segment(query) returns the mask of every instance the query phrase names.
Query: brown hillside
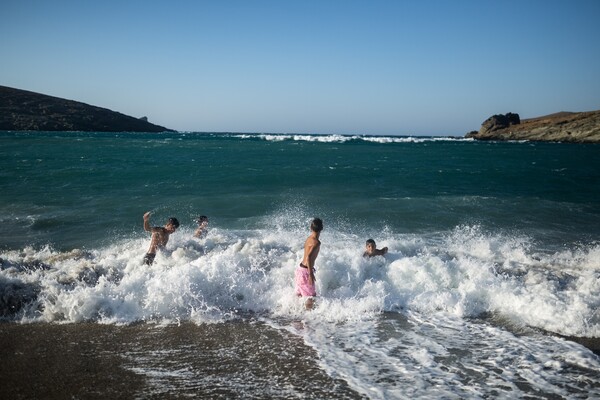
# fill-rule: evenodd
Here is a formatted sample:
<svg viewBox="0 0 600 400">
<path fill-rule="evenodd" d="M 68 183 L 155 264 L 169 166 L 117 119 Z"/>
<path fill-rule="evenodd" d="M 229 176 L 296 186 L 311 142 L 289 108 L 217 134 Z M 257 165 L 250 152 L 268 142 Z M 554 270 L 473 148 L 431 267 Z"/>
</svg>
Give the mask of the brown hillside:
<svg viewBox="0 0 600 400">
<path fill-rule="evenodd" d="M 136 118 L 106 109 L 74 101 L 23 90 L 0 86 L 0 130 L 29 131 L 87 131 L 110 132 L 163 132 L 172 130 L 150 123 L 144 118 Z"/>
<path fill-rule="evenodd" d="M 471 132 L 466 136 L 481 140 L 519 140 L 565 142 L 588 143 L 600 143 L 600 111 L 592 111 L 590 112 L 560 112 L 535 118 L 525 119 L 518 122 L 518 115 L 514 114 L 517 120 L 510 123 L 501 123 L 507 118 L 502 115 L 496 115 L 489 118 L 483 123 L 481 129 L 477 132 Z"/>
</svg>

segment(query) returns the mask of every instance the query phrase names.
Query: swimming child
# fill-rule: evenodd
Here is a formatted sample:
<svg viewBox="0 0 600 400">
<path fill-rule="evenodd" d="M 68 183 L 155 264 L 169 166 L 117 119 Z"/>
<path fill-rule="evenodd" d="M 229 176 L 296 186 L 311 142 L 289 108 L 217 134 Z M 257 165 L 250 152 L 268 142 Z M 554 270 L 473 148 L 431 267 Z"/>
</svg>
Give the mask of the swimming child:
<svg viewBox="0 0 600 400">
<path fill-rule="evenodd" d="M 304 307 L 308 310 L 312 309 L 314 305 L 314 297 L 316 296 L 315 277 L 315 262 L 319 253 L 321 243 L 319 239 L 320 234 L 323 229 L 323 223 L 321 219 L 317 218 L 312 220 L 310 228 L 311 232 L 304 245 L 304 252 L 303 259 L 295 271 L 295 291 L 298 297 L 307 297 Z"/>
<path fill-rule="evenodd" d="M 147 212 L 143 215 L 144 225 L 144 230 L 150 232 L 151 232 L 151 241 L 149 249 L 142 262 L 147 265 L 152 265 L 153 261 L 156 256 L 156 251 L 165 247 L 169 239 L 170 234 L 174 233 L 179 226 L 179 223 L 177 219 L 173 217 L 169 218 L 165 226 L 163 227 L 151 227 L 149 221 L 151 212 Z"/>
<path fill-rule="evenodd" d="M 377 249 L 376 246 L 376 242 L 372 239 L 368 239 L 366 242 L 366 250 L 363 254 L 363 257 L 373 257 L 379 255 L 383 255 L 387 253 L 389 248 L 385 247 L 381 248 L 383 249 Z"/>
<path fill-rule="evenodd" d="M 198 227 L 194 233 L 194 237 L 200 238 L 201 237 L 207 233 L 208 217 L 203 215 L 196 219 L 197 224 L 198 222 Z"/>
</svg>

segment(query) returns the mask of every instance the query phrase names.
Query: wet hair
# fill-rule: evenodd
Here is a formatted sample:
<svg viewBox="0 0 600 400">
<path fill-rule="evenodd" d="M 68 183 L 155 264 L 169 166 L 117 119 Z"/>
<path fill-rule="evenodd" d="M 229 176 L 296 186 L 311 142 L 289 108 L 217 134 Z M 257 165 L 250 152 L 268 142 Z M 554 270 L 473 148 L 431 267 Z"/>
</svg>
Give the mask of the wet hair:
<svg viewBox="0 0 600 400">
<path fill-rule="evenodd" d="M 319 218 L 314 218 L 311 223 L 311 230 L 317 232 L 319 232 L 323 230 L 323 223 L 321 219 Z"/>
<path fill-rule="evenodd" d="M 371 244 L 374 246 L 376 245 L 376 243 L 373 239 L 369 239 L 366 241 L 366 245 Z"/>
<path fill-rule="evenodd" d="M 170 224 L 174 226 L 176 228 L 180 227 L 178 226 L 180 225 L 178 220 L 176 219 L 178 218 L 170 217 L 168 220 L 168 224 Z"/>
<path fill-rule="evenodd" d="M 208 222 L 208 217 L 204 215 L 200 215 L 202 216 L 199 216 L 196 220 L 197 223 Z"/>
</svg>

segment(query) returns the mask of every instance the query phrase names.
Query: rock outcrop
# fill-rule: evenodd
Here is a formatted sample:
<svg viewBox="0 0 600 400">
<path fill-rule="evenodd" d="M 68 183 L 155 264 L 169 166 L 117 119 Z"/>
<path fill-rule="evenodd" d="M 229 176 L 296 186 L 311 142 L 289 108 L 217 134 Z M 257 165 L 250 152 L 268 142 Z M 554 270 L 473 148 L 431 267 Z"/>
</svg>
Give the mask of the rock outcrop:
<svg viewBox="0 0 600 400">
<path fill-rule="evenodd" d="M 479 131 L 469 132 L 466 137 L 482 140 L 497 140 L 501 141 L 514 140 L 590 143 L 600 143 L 600 110 L 590 112 L 561 112 L 536 118 L 521 120 L 518 114 L 509 113 L 504 115 L 495 115 L 484 121 Z"/>
<path fill-rule="evenodd" d="M 87 104 L 23 90 L 0 86 L 0 130 L 23 131 L 86 131 L 109 132 L 164 132 L 173 130 L 150 123 L 145 118 L 136 118 L 103 108 L 92 106 Z"/>
<path fill-rule="evenodd" d="M 483 122 L 481 129 L 485 132 L 491 132 L 506 128 L 511 126 L 520 124 L 520 118 L 518 114 L 512 113 L 508 113 L 503 115 L 494 115 Z"/>
</svg>

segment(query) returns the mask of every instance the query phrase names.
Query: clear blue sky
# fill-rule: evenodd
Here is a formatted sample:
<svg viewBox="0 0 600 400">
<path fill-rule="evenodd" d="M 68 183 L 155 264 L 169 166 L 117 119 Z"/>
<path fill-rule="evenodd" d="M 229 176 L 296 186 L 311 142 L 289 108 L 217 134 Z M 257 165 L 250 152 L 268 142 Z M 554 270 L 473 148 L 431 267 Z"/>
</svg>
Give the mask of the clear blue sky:
<svg viewBox="0 0 600 400">
<path fill-rule="evenodd" d="M 387 135 L 462 135 L 477 128 L 491 114 L 515 112 L 526 118 L 562 111 L 587 111 L 600 109 L 600 0 L 441 1 L 308 1 L 71 1 L 3 0 L 0 4 L 0 84 L 79 101 L 138 117 L 147 116 L 151 122 L 182 131 L 370 134 Z"/>
</svg>

